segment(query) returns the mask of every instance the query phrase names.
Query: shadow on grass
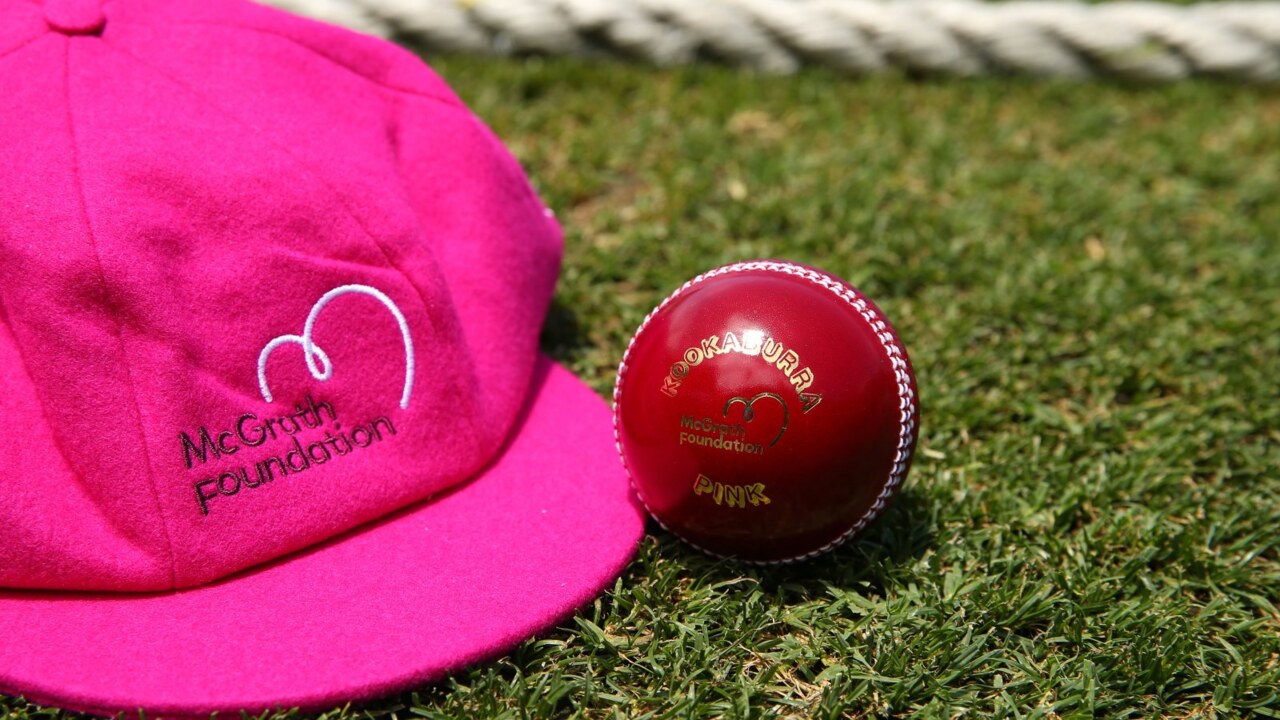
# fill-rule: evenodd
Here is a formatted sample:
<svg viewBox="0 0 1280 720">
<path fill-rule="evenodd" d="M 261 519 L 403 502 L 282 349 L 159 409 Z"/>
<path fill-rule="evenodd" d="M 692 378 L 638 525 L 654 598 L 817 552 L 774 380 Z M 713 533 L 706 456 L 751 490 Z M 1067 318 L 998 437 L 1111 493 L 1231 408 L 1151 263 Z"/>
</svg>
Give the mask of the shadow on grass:
<svg viewBox="0 0 1280 720">
<path fill-rule="evenodd" d="M 549 307 L 540 337 L 540 347 L 542 352 L 558 362 L 564 362 L 587 344 L 581 326 L 575 313 L 556 298 Z"/>
<path fill-rule="evenodd" d="M 811 559 L 794 563 L 766 566 L 756 566 L 710 557 L 682 543 L 650 520 L 649 531 L 661 538 L 664 554 L 679 555 L 691 572 L 714 583 L 744 577 L 754 578 L 766 592 L 789 594 L 790 589 L 804 593 L 819 591 L 828 586 L 878 593 L 884 589 L 890 576 L 904 572 L 927 552 L 935 543 L 935 509 L 924 492 L 909 484 L 902 489 L 882 515 L 861 533 L 833 551 Z"/>
<path fill-rule="evenodd" d="M 527 688 L 524 678 L 542 673 L 557 653 L 593 658 L 591 668 L 617 669 L 623 654 L 644 652 L 626 644 L 639 635 L 659 635 L 664 643 L 676 643 L 695 656 L 701 642 L 716 656 L 748 632 L 751 639 L 773 630 L 775 614 L 771 611 L 754 619 L 742 613 L 742 597 L 756 589 L 764 592 L 771 607 L 830 599 L 832 587 L 868 595 L 886 594 L 885 587 L 895 584 L 891 577 L 910 575 L 912 566 L 935 542 L 936 508 L 923 491 L 907 484 L 883 515 L 861 534 L 834 551 L 808 561 L 787 565 L 760 567 L 714 558 L 687 545 L 649 519 L 647 535 L 637 556 L 623 574 L 622 591 L 607 592 L 560 623 L 487 662 L 460 671 L 453 677 L 359 707 L 371 717 L 381 717 L 405 708 L 447 703 L 460 691 L 466 703 L 469 690 L 489 686 Z M 609 642 L 582 628 L 582 618 L 615 634 Z M 693 639 L 676 629 L 677 624 L 697 638 Z"/>
</svg>

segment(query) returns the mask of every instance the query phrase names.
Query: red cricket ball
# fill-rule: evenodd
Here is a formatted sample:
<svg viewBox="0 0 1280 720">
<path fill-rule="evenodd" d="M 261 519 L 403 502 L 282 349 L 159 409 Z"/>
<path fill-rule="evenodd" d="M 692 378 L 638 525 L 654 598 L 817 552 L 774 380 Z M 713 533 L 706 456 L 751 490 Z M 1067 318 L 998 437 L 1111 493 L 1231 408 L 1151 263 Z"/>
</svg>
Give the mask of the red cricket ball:
<svg viewBox="0 0 1280 720">
<path fill-rule="evenodd" d="M 907 473 L 918 430 L 917 385 L 904 347 L 877 306 L 847 283 L 810 267 L 784 262 L 761 261 L 733 264 L 701 274 L 668 296 L 640 325 L 620 364 L 614 395 L 614 423 L 619 452 L 642 502 L 661 525 L 695 546 L 716 555 L 763 563 L 799 560 L 832 549 L 865 527 L 887 504 Z"/>
</svg>

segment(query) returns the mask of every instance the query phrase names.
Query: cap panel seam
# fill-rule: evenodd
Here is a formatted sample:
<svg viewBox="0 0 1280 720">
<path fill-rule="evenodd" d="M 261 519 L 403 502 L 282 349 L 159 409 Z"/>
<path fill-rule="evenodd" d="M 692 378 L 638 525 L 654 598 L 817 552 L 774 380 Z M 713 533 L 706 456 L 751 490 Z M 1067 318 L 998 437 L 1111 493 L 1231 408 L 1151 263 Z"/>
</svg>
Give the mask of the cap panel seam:
<svg viewBox="0 0 1280 720">
<path fill-rule="evenodd" d="M 31 371 L 31 365 L 25 348 L 20 340 L 7 311 L 7 303 L 0 289 L 0 322 L 7 330 L 12 340 L 14 349 L 28 382 L 33 389 L 42 419 L 46 427 L 51 429 L 55 426 L 48 414 L 47 406 L 36 389 L 37 384 Z M 53 449 L 66 465 L 70 475 L 78 481 L 78 475 L 73 468 L 73 464 L 59 442 L 53 438 L 51 430 L 51 438 Z M 103 512 L 95 503 L 89 503 L 104 525 L 117 528 L 120 524 L 108 513 Z M 127 537 L 126 531 L 118 533 L 123 541 L 136 547 L 141 547 L 139 543 Z M 86 488 L 85 494 L 91 494 Z"/>
<path fill-rule="evenodd" d="M 173 76 L 149 63 L 126 49 L 104 40 L 105 45 L 164 78 L 217 109 L 221 114 L 254 133 L 258 137 L 289 158 L 331 193 L 347 216 L 355 223 L 367 240 L 379 250 L 389 269 L 396 271 L 415 292 L 424 309 L 434 307 L 418 284 L 401 268 L 385 245 L 370 231 L 365 223 L 352 209 L 346 197 L 340 192 L 320 173 L 308 163 L 277 142 L 255 125 L 222 107 L 181 79 Z M 433 331 L 439 331 L 433 321 Z M 427 318 L 431 322 L 431 315 L 427 312 Z"/>
<path fill-rule="evenodd" d="M 151 459 L 150 445 L 143 422 L 143 416 L 121 323 L 117 318 L 114 322 L 116 341 L 119 347 L 125 373 L 125 378 L 133 408 L 136 426 L 142 441 L 141 446 L 152 496 L 159 514 L 169 557 L 170 588 L 176 588 L 176 558 L 168 518 L 158 492 L 155 469 Z M 106 295 L 107 287 L 105 271 L 89 214 L 80 167 L 80 158 L 71 101 L 71 86 L 70 59 L 72 40 L 68 39 L 65 46 L 64 63 L 64 82 L 66 117 L 72 160 L 72 174 L 80 206 L 80 211 L 95 260 L 101 289 Z"/>
<path fill-rule="evenodd" d="M 458 99 L 444 95 L 436 95 L 420 90 L 393 85 L 369 76 L 348 64 L 340 61 L 297 39 L 270 29 L 238 24 L 203 21 L 175 21 L 162 24 L 141 22 L 127 20 L 115 22 L 122 24 L 138 26 L 162 28 L 173 26 L 212 27 L 233 30 L 254 32 L 288 42 L 301 48 L 333 65 L 341 68 L 369 83 L 383 89 L 438 103 L 458 111 L 467 112 L 467 108 Z"/>
<path fill-rule="evenodd" d="M 17 45 L 0 52 L 0 61 L 8 59 L 11 56 L 29 47 L 39 40 L 51 34 L 47 32 L 41 32 L 23 41 Z"/>
<path fill-rule="evenodd" d="M 399 115 L 399 108 L 395 108 L 394 126 L 388 132 L 390 141 L 394 143 L 392 169 L 402 186 L 407 186 L 402 160 L 400 131 L 402 127 Z M 463 416 L 473 436 L 482 437 L 479 420 L 476 413 L 467 413 Z M 480 387 L 480 380 L 473 363 L 469 362 L 465 364 L 468 382 L 473 387 Z M 460 317 L 458 320 L 458 330 L 463 345 L 468 353 L 472 353 L 472 347 Z M 453 289 L 442 271 L 442 282 L 447 291 L 452 297 Z M 415 222 L 422 223 L 417 209 L 409 201 L 408 205 L 412 208 Z M 527 389 L 532 373 L 532 363 L 524 383 Z M 502 437 L 509 434 L 510 428 Z M 488 462 L 486 459 L 482 466 Z"/>
</svg>

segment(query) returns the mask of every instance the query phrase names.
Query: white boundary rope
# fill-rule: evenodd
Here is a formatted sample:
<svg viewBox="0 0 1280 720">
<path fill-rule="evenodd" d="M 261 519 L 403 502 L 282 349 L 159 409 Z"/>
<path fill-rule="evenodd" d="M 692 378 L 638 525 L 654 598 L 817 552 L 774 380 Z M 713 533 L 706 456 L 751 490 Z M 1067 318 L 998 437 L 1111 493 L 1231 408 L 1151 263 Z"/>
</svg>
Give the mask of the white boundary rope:
<svg viewBox="0 0 1280 720">
<path fill-rule="evenodd" d="M 1170 81 L 1200 76 L 1266 83 L 1280 82 L 1280 3 L 1273 0 L 1210 2 L 1186 6 L 1144 1 L 1122 1 L 1091 5 L 1067 0 L 1011 0 L 1003 3 L 968 0 L 266 0 L 270 4 L 365 32 L 408 40 L 426 49 L 505 54 L 613 54 L 663 65 L 687 63 L 707 57 L 763 72 L 789 73 L 806 64 L 829 66 L 856 76 L 894 67 L 917 73 L 950 75 L 1011 74 L 1072 78 L 1107 76 L 1143 81 Z"/>
</svg>

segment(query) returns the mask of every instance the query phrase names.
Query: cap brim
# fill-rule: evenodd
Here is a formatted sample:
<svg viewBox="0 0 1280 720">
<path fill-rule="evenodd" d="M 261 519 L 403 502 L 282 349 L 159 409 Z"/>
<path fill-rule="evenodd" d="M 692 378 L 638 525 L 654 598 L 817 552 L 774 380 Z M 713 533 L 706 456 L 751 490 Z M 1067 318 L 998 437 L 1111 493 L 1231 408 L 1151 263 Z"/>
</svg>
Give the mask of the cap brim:
<svg viewBox="0 0 1280 720">
<path fill-rule="evenodd" d="M 414 506 L 317 547 L 205 587 L 176 592 L 135 596 L 0 591 L 0 691 L 63 707 L 98 712 L 147 710 L 148 714 L 194 716 L 215 712 L 292 708 L 315 709 L 378 696 L 435 679 L 506 650 L 565 619 L 617 578 L 643 534 L 643 518 L 615 453 L 608 407 L 597 395 L 564 369 L 540 358 L 521 423 L 499 457 L 477 477 L 456 490 Z"/>
</svg>

